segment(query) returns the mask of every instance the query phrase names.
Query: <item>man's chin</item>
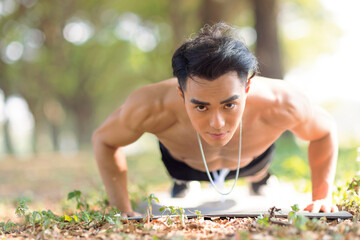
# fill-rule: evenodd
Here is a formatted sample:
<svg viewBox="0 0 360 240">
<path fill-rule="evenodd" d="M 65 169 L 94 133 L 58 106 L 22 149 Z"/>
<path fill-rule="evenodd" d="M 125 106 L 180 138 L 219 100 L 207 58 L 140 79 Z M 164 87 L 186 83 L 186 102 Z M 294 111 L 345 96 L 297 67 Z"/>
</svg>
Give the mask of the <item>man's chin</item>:
<svg viewBox="0 0 360 240">
<path fill-rule="evenodd" d="M 205 139 L 206 143 L 212 147 L 222 147 L 226 145 L 229 141 L 228 139 Z"/>
</svg>

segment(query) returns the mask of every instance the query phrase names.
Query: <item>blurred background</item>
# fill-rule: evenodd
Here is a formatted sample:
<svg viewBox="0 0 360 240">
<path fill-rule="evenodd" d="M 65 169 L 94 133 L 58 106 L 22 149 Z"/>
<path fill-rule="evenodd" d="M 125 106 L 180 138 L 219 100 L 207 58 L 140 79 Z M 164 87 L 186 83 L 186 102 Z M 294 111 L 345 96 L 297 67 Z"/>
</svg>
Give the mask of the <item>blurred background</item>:
<svg viewBox="0 0 360 240">
<path fill-rule="evenodd" d="M 312 100 L 326 109 L 338 122 L 340 150 L 336 183 L 341 183 L 350 179 L 360 169 L 356 160 L 357 148 L 360 144 L 360 77 L 357 73 L 360 51 L 360 14 L 360 2 L 356 0 L 173 0 L 119 1 L 66 0 L 58 1 L 22 0 L 0 0 L 0 204 L 0 212 L 7 210 L 6 203 L 22 197 L 54 204 L 65 198 L 67 192 L 77 188 L 91 195 L 105 197 L 104 191 L 97 171 L 90 140 L 92 133 L 116 107 L 123 103 L 130 92 L 142 85 L 157 82 L 172 77 L 171 58 L 176 48 L 204 25 L 223 21 L 238 27 L 241 37 L 259 59 L 261 75 L 291 82 L 306 92 Z M 156 140 L 153 136 L 145 134 L 140 140 L 126 148 L 129 165 L 130 191 L 134 199 L 150 190 L 170 188 L 170 181 L 161 162 Z M 276 157 L 271 169 L 281 179 L 295 181 L 300 190 L 309 190 L 310 175 L 306 157 L 306 144 L 287 133 L 278 140 Z"/>
</svg>

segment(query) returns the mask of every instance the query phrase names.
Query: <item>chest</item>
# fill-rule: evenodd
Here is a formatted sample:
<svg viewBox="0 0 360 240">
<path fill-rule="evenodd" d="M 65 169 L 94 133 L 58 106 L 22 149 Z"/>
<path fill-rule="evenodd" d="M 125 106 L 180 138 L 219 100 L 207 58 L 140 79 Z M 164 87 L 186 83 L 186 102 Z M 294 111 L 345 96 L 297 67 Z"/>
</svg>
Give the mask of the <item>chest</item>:
<svg viewBox="0 0 360 240">
<path fill-rule="evenodd" d="M 241 140 L 241 156 L 242 160 L 248 162 L 260 155 L 272 144 L 273 144 L 283 131 L 280 129 L 273 128 L 262 121 L 258 119 L 252 119 L 252 121 L 247 120 L 243 122 L 241 138 L 240 137 L 240 131 L 236 131 L 229 143 L 222 147 L 212 147 L 202 140 L 202 144 L 204 152 L 208 161 L 222 160 L 225 161 L 237 161 L 239 152 L 239 144 Z M 172 129 L 157 136 L 161 142 L 165 145 L 173 156 L 177 159 L 181 161 L 188 159 L 195 161 L 201 161 L 201 154 L 197 137 L 196 132 L 190 124 L 176 124 Z"/>
</svg>

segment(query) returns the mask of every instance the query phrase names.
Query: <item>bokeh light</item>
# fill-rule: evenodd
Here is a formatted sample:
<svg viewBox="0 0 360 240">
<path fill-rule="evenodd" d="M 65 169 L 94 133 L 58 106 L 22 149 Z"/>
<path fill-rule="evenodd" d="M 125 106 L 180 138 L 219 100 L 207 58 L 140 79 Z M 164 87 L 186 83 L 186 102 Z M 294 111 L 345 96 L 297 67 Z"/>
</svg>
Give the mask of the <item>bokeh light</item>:
<svg viewBox="0 0 360 240">
<path fill-rule="evenodd" d="M 7 119 L 11 122 L 12 130 L 15 132 L 22 132 L 30 130 L 32 130 L 34 125 L 34 120 L 27 103 L 23 98 L 16 96 L 10 96 L 9 98 L 8 96 L 5 106 L 5 115 Z"/>
<path fill-rule="evenodd" d="M 6 16 L 11 14 L 16 10 L 17 6 L 17 1 L 11 0 L 0 0 L 0 16 Z"/>
<path fill-rule="evenodd" d="M 3 59 L 5 62 L 10 64 L 11 63 L 18 61 L 22 56 L 24 51 L 24 47 L 23 44 L 17 41 L 15 41 L 10 43 L 9 43 L 5 49 L 5 53 L 3 57 Z"/>
<path fill-rule="evenodd" d="M 148 24 L 154 26 L 152 28 L 143 24 L 139 16 L 133 13 L 124 13 L 119 17 L 118 22 L 114 31 L 115 34 L 118 39 L 126 41 L 129 41 L 143 52 L 149 52 L 155 49 L 157 45 L 158 41 L 156 37 L 156 30 L 154 24 Z"/>
<path fill-rule="evenodd" d="M 63 35 L 66 40 L 76 45 L 81 45 L 88 41 L 93 35 L 94 34 L 94 30 L 91 24 L 92 23 L 86 22 L 88 21 L 81 20 L 77 19 L 79 20 L 74 20 L 67 23 L 63 30 Z"/>
<path fill-rule="evenodd" d="M 244 39 L 245 43 L 247 46 L 251 46 L 255 44 L 257 39 L 257 34 L 255 29 L 251 27 L 242 27 L 244 28 L 240 28 L 239 33 L 240 37 Z"/>
</svg>

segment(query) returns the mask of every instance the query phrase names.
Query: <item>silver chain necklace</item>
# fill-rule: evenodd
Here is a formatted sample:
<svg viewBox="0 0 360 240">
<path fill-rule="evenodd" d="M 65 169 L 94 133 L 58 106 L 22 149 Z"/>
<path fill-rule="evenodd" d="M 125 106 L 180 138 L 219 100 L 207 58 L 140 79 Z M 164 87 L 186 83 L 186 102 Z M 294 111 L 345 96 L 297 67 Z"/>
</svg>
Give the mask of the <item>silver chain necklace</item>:
<svg viewBox="0 0 360 240">
<path fill-rule="evenodd" d="M 205 166 L 206 172 L 211 183 L 214 188 L 218 193 L 222 195 L 226 195 L 230 194 L 233 190 L 235 186 L 238 179 L 240 166 L 241 154 L 241 144 L 242 126 L 242 121 L 240 121 L 239 132 L 240 130 L 239 145 L 239 152 L 237 168 L 236 175 L 233 185 L 229 192 L 221 192 L 217 187 L 212 178 L 208 169 L 202 145 L 200 137 L 198 132 L 197 131 L 197 136 L 200 149 L 203 161 Z"/>
</svg>

